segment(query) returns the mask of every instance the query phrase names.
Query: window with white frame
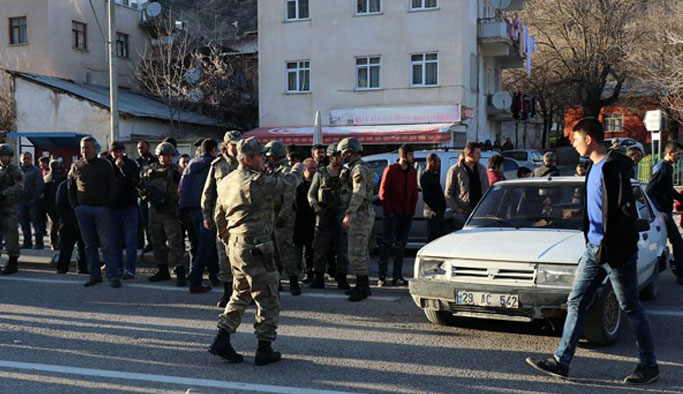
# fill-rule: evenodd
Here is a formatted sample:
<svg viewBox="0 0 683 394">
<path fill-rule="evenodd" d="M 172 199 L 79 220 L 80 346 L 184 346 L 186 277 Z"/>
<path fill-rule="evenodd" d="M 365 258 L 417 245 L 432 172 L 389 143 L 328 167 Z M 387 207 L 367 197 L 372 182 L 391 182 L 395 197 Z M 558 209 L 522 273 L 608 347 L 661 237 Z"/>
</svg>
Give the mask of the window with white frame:
<svg viewBox="0 0 683 394">
<path fill-rule="evenodd" d="M 357 0 L 357 4 L 356 13 L 359 14 L 366 14 L 381 13 L 381 0 Z"/>
<path fill-rule="evenodd" d="M 299 61 L 286 62 L 286 76 L 287 80 L 286 85 L 286 91 L 289 93 L 299 93 L 310 92 L 310 60 L 301 60 Z"/>
<path fill-rule="evenodd" d="M 310 17 L 309 10 L 309 0 L 286 0 L 286 19 L 289 20 L 307 19 Z"/>
<path fill-rule="evenodd" d="M 438 85 L 438 53 L 434 52 L 429 53 L 424 53 L 411 55 L 411 86 L 434 86 Z"/>
<path fill-rule="evenodd" d="M 356 89 L 377 89 L 381 87 L 381 58 L 377 56 L 375 57 L 360 57 L 356 58 L 356 70 L 357 80 Z"/>
<path fill-rule="evenodd" d="M 438 8 L 438 0 L 410 0 L 410 9 L 413 10 L 422 10 L 429 9 Z"/>
<path fill-rule="evenodd" d="M 605 132 L 623 132 L 623 114 L 609 114 L 604 116 L 603 120 L 603 124 Z"/>
</svg>

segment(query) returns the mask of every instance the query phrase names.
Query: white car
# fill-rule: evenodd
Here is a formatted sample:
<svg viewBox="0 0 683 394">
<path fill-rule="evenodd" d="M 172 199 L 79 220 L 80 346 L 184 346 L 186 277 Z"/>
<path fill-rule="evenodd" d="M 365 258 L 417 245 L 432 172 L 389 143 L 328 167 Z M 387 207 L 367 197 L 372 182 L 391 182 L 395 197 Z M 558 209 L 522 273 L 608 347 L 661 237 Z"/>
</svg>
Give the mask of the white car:
<svg viewBox="0 0 683 394">
<path fill-rule="evenodd" d="M 625 153 L 629 148 L 634 147 L 638 148 L 645 155 L 645 150 L 642 143 L 632 138 L 628 137 L 618 137 L 616 138 L 619 142 L 619 145 Z M 612 138 L 605 138 L 604 143 L 606 147 L 611 148 Z"/>
<path fill-rule="evenodd" d="M 557 177 L 550 180 L 537 178 L 521 179 L 496 183 L 484 196 L 462 230 L 446 235 L 428 244 L 417 253 L 414 270 L 414 278 L 410 280 L 410 293 L 417 306 L 423 309 L 429 321 L 438 324 L 456 324 L 456 317 L 480 318 L 529 322 L 539 319 L 563 319 L 566 314 L 566 301 L 573 283 L 578 262 L 586 247 L 582 230 L 584 181 L 575 177 Z M 657 291 L 659 272 L 665 268 L 668 256 L 666 227 L 661 213 L 657 212 L 639 184 L 633 183 L 641 230 L 637 266 L 638 281 L 642 299 L 655 299 Z M 595 344 L 607 345 L 616 340 L 621 324 L 622 312 L 607 278 L 591 305 L 584 332 L 586 339 Z"/>
<path fill-rule="evenodd" d="M 525 149 L 518 150 L 511 150 L 503 151 L 502 153 L 504 157 L 512 159 L 517 162 L 519 166 L 523 166 L 533 170 L 543 164 L 543 153 L 537 150 Z"/>
</svg>

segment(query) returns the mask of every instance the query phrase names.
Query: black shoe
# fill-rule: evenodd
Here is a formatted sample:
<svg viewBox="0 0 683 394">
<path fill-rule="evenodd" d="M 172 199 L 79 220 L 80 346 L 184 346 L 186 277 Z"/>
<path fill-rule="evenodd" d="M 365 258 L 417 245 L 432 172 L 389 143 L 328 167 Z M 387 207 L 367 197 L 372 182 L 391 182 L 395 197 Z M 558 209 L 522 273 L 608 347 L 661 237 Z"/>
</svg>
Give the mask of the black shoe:
<svg viewBox="0 0 683 394">
<path fill-rule="evenodd" d="M 127 272 L 125 272 L 122 277 L 123 280 L 131 280 L 135 278 L 136 277 L 132 274 Z"/>
<path fill-rule="evenodd" d="M 166 281 L 171 280 L 171 276 L 168 270 L 168 265 L 162 264 L 164 265 L 158 265 L 158 271 L 152 276 L 147 279 L 151 282 L 155 282 Z"/>
<path fill-rule="evenodd" d="M 349 295 L 348 301 L 353 302 L 361 301 L 365 299 L 372 294 L 369 285 L 369 281 L 368 276 L 357 276 L 357 282 L 355 287 L 351 291 Z"/>
<path fill-rule="evenodd" d="M 38 243 L 34 245 L 33 249 L 36 250 L 40 250 L 44 249 L 44 244 L 42 243 Z"/>
<path fill-rule="evenodd" d="M 346 275 L 347 274 L 338 274 L 336 279 L 337 283 L 337 289 L 340 290 L 350 290 L 351 288 L 347 280 Z"/>
<path fill-rule="evenodd" d="M 209 279 L 212 287 L 218 287 L 222 285 L 222 283 L 221 281 L 216 278 L 218 277 L 211 277 L 211 275 Z"/>
<path fill-rule="evenodd" d="M 313 279 L 310 283 L 309 288 L 314 289 L 324 289 L 325 287 L 325 279 L 324 281 L 325 274 L 323 273 L 315 273 Z"/>
<path fill-rule="evenodd" d="M 114 288 L 120 288 L 122 286 L 121 281 L 117 278 L 111 280 L 111 287 Z"/>
<path fill-rule="evenodd" d="M 281 353 L 273 350 L 270 342 L 266 341 L 259 341 L 257 350 L 255 356 L 255 365 L 260 366 L 266 365 L 275 362 L 279 361 L 281 358 Z"/>
<path fill-rule="evenodd" d="M 290 290 L 291 295 L 296 296 L 300 295 L 301 294 L 301 290 L 298 283 L 298 277 L 295 275 L 291 275 L 293 276 L 289 276 Z"/>
<path fill-rule="evenodd" d="M 9 275 L 18 272 L 18 256 L 12 256 L 11 258 L 10 256 L 8 263 L 0 273 L 2 275 Z"/>
<path fill-rule="evenodd" d="M 179 266 L 175 268 L 176 278 L 176 286 L 179 287 L 183 287 L 187 286 L 187 281 L 185 267 Z"/>
<path fill-rule="evenodd" d="M 102 283 L 102 279 L 101 278 L 97 279 L 95 278 L 91 278 L 86 282 L 84 284 L 85 287 L 90 287 L 99 283 Z"/>
<path fill-rule="evenodd" d="M 566 379 L 568 376 L 569 367 L 561 364 L 553 357 L 543 360 L 538 360 L 527 356 L 526 360 L 527 364 L 540 371 L 555 377 Z"/>
<path fill-rule="evenodd" d="M 219 331 L 208 351 L 212 354 L 219 356 L 231 363 L 239 363 L 243 361 L 243 356 L 235 351 L 230 342 L 230 336 L 225 330 L 219 329 Z"/>
<path fill-rule="evenodd" d="M 377 283 L 377 287 L 383 287 L 387 286 L 386 276 L 379 276 Z"/>
<path fill-rule="evenodd" d="M 658 366 L 651 367 L 645 364 L 639 364 L 636 368 L 634 372 L 629 375 L 624 379 L 624 383 L 629 384 L 637 385 L 638 384 L 646 384 L 651 383 L 657 380 L 659 376 L 659 371 Z"/>
<path fill-rule="evenodd" d="M 393 286 L 400 287 L 404 287 L 408 286 L 408 281 L 402 277 L 396 277 L 398 278 L 394 278 L 392 282 L 393 282 Z"/>
<path fill-rule="evenodd" d="M 218 301 L 217 306 L 221 308 L 225 308 L 227 305 L 232 294 L 232 287 L 233 283 L 231 282 L 223 282 L 224 292 L 220 300 Z"/>
<path fill-rule="evenodd" d="M 313 282 L 314 280 L 314 275 L 315 275 L 312 271 L 308 271 L 305 275 L 303 279 L 302 278 L 302 283 L 307 284 L 309 284 Z"/>
</svg>

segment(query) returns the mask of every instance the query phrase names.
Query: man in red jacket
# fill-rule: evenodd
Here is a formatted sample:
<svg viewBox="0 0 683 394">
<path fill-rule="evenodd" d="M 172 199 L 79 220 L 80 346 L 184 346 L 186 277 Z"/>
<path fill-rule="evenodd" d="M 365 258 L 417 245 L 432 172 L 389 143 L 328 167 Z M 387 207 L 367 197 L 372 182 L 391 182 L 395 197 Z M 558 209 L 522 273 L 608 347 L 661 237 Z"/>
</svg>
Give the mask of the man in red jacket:
<svg viewBox="0 0 683 394">
<path fill-rule="evenodd" d="M 414 160 L 414 149 L 404 144 L 399 149 L 399 161 L 385 168 L 380 186 L 379 197 L 383 211 L 383 227 L 384 245 L 380 254 L 378 287 L 386 285 L 386 277 L 389 257 L 394 250 L 393 279 L 393 286 L 407 286 L 407 282 L 402 276 L 402 270 L 405 248 L 410 230 L 412 219 L 415 213 L 418 194 L 417 173 L 413 166 Z"/>
</svg>

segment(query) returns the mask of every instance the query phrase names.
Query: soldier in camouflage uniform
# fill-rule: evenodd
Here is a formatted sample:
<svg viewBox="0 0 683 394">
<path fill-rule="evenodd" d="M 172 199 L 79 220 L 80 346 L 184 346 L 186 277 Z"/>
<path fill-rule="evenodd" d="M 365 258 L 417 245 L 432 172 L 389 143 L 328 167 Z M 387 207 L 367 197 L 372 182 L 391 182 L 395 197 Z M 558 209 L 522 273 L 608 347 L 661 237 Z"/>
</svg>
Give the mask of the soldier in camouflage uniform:
<svg viewBox="0 0 683 394">
<path fill-rule="evenodd" d="M 152 240 L 154 258 L 157 262 L 158 271 L 148 279 L 151 282 L 170 280 L 169 265 L 175 265 L 176 279 L 176 286 L 186 286 L 186 262 L 184 258 L 184 238 L 181 231 L 182 226 L 178 209 L 178 186 L 180 179 L 180 173 L 172 161 L 177 152 L 174 146 L 167 142 L 162 142 L 156 148 L 155 153 L 158 158 L 158 162 L 152 164 L 143 171 L 141 175 L 143 186 L 156 189 L 162 193 L 166 199 L 163 203 L 153 200 L 150 192 L 145 198 L 150 200 L 149 223 Z"/>
<path fill-rule="evenodd" d="M 375 214 L 372 205 L 372 200 L 374 188 L 374 175 L 370 166 L 361 159 L 362 145 L 356 138 L 347 138 L 338 143 L 338 150 L 342 153 L 345 162 L 349 164 L 350 176 L 350 181 L 352 189 L 352 194 L 342 223 L 348 231 L 348 256 L 353 265 L 357 278 L 356 286 L 349 293 L 349 301 L 353 302 L 362 300 L 371 295 L 368 276 L 369 262 L 368 240 L 371 235 Z"/>
<path fill-rule="evenodd" d="M 218 327 L 218 334 L 208 351 L 234 363 L 243 361 L 243 357 L 235 351 L 230 342 L 230 335 L 235 333 L 241 322 L 242 315 L 252 299 L 255 301 L 257 309 L 254 327 L 258 342 L 255 358 L 255 365 L 263 365 L 280 360 L 280 353 L 273 351 L 270 343 L 276 339 L 276 332 L 279 316 L 279 302 L 278 285 L 280 276 L 273 260 L 274 248 L 272 237 L 274 223 L 273 200 L 279 198 L 279 194 L 297 187 L 302 181 L 302 164 L 295 165 L 292 171 L 280 176 L 265 175 L 263 148 L 254 137 L 240 141 L 238 148 L 239 167 L 220 182 L 218 186 L 218 198 L 215 219 L 219 235 L 223 242 L 228 243 L 229 259 L 233 272 L 234 283 L 233 293 L 226 308 L 219 318 Z"/>
<path fill-rule="evenodd" d="M 201 206 L 204 224 L 205 228 L 209 229 L 215 225 L 215 216 L 216 202 L 218 197 L 217 186 L 220 181 L 237 168 L 239 163 L 237 159 L 237 145 L 242 136 L 239 131 L 233 130 L 225 133 L 224 138 L 224 153 L 218 157 L 212 162 L 202 195 L 201 202 Z M 226 251 L 227 244 L 224 244 L 217 235 L 217 247 L 219 262 L 219 268 L 218 279 L 223 283 L 224 291 L 222 298 L 218 301 L 217 306 L 225 308 L 232 292 L 233 283 L 232 274 Z"/>
<path fill-rule="evenodd" d="M 0 144 L 0 240 L 4 235 L 5 247 L 10 260 L 1 272 L 2 275 L 9 275 L 17 272 L 18 259 L 20 254 L 18 239 L 18 226 L 17 203 L 23 191 L 24 185 L 24 178 L 23 173 L 19 167 L 11 163 L 14 152 L 11 146 L 7 144 Z"/>
<path fill-rule="evenodd" d="M 330 249 L 336 257 L 336 265 L 337 271 L 335 275 L 338 289 L 346 290 L 350 288 L 346 278 L 348 265 L 347 248 L 347 230 L 341 225 L 350 197 L 350 189 L 347 185 L 349 177 L 348 170 L 342 166 L 343 162 L 341 154 L 337 149 L 337 143 L 329 145 L 326 152 L 329 160 L 329 165 L 319 167 L 313 178 L 308 194 L 308 202 L 316 213 L 316 225 L 313 245 L 314 255 L 314 278 L 309 287 L 316 289 L 324 288 L 324 275 Z"/>
<path fill-rule="evenodd" d="M 288 276 L 290 283 L 290 293 L 296 296 L 301 294 L 298 279 L 296 263 L 294 253 L 293 237 L 295 220 L 295 213 L 294 206 L 296 195 L 295 188 L 285 190 L 274 200 L 275 223 L 274 236 L 276 249 L 275 260 L 280 272 Z M 284 176 L 290 172 L 291 168 L 287 162 L 285 145 L 277 141 L 271 141 L 266 146 L 266 155 L 270 161 L 273 174 L 278 177 Z"/>
</svg>

